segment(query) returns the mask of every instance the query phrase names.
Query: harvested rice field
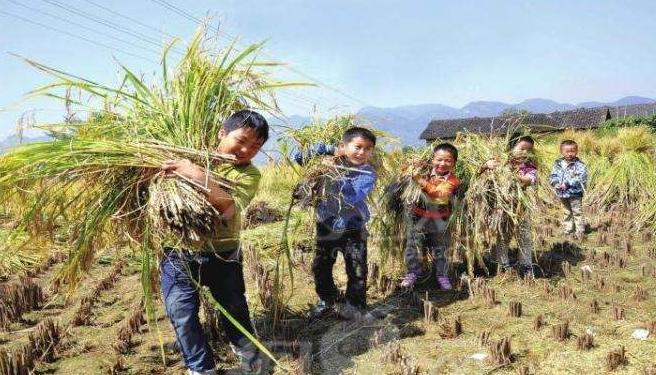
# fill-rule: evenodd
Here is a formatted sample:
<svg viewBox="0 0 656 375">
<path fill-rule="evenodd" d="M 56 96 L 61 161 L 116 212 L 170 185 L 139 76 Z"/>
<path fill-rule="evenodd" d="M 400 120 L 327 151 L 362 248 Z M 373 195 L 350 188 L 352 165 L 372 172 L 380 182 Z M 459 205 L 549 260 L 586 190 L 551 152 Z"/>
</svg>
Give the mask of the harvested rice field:
<svg viewBox="0 0 656 375">
<path fill-rule="evenodd" d="M 277 129 L 278 156 L 259 166 L 261 179 L 249 163 L 261 146 L 265 118 L 253 109 L 275 118 L 280 114 L 276 93 L 307 84 L 274 80 L 271 70 L 279 64 L 258 60 L 261 44 L 239 50 L 221 45 L 202 28 L 190 41 L 183 56 L 171 62 L 168 45 L 163 52 L 161 74 L 152 81 L 122 66 L 122 84 L 111 88 L 29 59 L 25 62 L 55 81 L 32 92 L 71 105 L 70 92 L 87 95 L 95 110 L 84 120 L 42 126 L 53 135 L 51 140 L 20 145 L 0 155 L 0 317 L 0 375 L 57 374 L 187 374 L 180 347 L 166 313 L 160 283 L 162 260 L 176 249 L 207 250 L 220 241 L 240 249 L 226 264 L 242 261 L 247 297 L 256 332 L 254 337 L 198 282 L 201 325 L 221 372 L 239 374 L 240 361 L 230 349 L 221 318 L 227 319 L 243 336 L 242 348 L 258 348 L 264 359 L 264 374 L 656 374 L 656 140 L 653 122 L 607 121 L 594 130 L 575 131 L 566 127 L 540 132 L 524 123 L 521 113 L 508 115 L 496 135 L 461 132 L 452 142 L 461 151 L 451 170 L 463 184 L 452 194 L 453 212 L 444 226 L 451 239 L 447 252 L 452 290 L 438 290 L 435 275 L 428 274 L 410 288 L 399 287 L 405 271 L 403 248 L 409 223 L 407 213 L 426 195 L 419 181 L 433 173 L 433 145 L 401 148 L 393 137 L 349 113 L 310 120 L 302 126 Z M 335 313 L 314 317 L 309 313 L 317 301 L 313 271 L 316 212 L 332 198 L 343 203 L 347 190 L 330 191 L 356 169 L 338 146 L 338 155 L 318 155 L 312 151 L 318 143 L 339 146 L 343 133 L 362 126 L 380 141 L 371 146 L 370 175 L 378 178 L 366 200 L 372 216 L 367 225 L 366 294 L 372 319 L 342 320 Z M 575 140 L 589 173 L 583 203 L 587 224 L 585 234 L 567 235 L 560 230 L 562 207 L 548 176 L 563 140 Z M 503 231 L 523 224 L 533 245 L 533 271 L 499 270 L 490 250 L 502 241 Z M 345 261 L 340 256 L 334 269 L 337 287 L 346 289 Z M 255 135 L 253 154 L 244 153 L 237 134 Z M 517 141 L 531 134 L 536 147 L 514 152 Z M 530 165 L 534 173 L 531 183 L 521 180 L 517 170 Z M 519 263 L 518 246 L 513 239 L 510 264 Z M 308 160 L 295 162 L 294 150 Z"/>
</svg>

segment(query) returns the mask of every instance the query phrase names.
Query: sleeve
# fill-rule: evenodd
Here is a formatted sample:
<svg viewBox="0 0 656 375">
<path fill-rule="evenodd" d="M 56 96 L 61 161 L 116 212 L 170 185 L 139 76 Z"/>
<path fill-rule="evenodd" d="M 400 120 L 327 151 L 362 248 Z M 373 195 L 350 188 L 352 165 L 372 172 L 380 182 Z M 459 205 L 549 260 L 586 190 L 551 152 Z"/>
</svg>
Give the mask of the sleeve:
<svg viewBox="0 0 656 375">
<path fill-rule="evenodd" d="M 300 165 L 304 165 L 308 160 L 316 156 L 335 155 L 335 146 L 329 144 L 319 143 L 312 144 L 305 152 L 300 150 L 296 151 L 292 156 L 295 162 Z"/>
<path fill-rule="evenodd" d="M 531 185 L 535 185 L 537 181 L 538 173 L 537 168 L 535 165 L 531 164 L 527 164 L 525 169 L 523 173 L 523 175 L 529 177 Z"/>
<path fill-rule="evenodd" d="M 346 178 L 340 181 L 340 188 L 339 190 L 342 195 L 345 202 L 350 205 L 354 205 L 365 200 L 370 192 L 373 190 L 377 176 L 373 171 L 366 171 L 369 173 L 360 173 L 353 178 Z"/>
<path fill-rule="evenodd" d="M 257 192 L 261 176 L 258 171 L 250 171 L 246 173 L 243 173 L 239 178 L 231 194 L 239 211 L 245 210 Z"/>
<path fill-rule="evenodd" d="M 579 161 L 579 167 L 580 169 L 579 174 L 579 178 L 581 185 L 582 188 L 585 188 L 587 184 L 588 174 L 587 167 L 584 163 Z"/>
<path fill-rule="evenodd" d="M 549 183 L 552 187 L 556 187 L 560 182 L 559 168 L 559 164 L 557 160 L 553 165 L 551 173 L 549 176 Z"/>
</svg>

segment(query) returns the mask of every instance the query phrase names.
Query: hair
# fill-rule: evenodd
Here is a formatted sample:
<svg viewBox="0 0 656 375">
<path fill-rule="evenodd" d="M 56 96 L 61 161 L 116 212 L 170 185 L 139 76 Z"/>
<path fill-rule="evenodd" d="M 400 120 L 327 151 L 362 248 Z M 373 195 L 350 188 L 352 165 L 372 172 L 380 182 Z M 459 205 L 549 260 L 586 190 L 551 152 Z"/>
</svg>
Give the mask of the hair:
<svg viewBox="0 0 656 375">
<path fill-rule="evenodd" d="M 453 157 L 456 162 L 458 158 L 458 150 L 455 146 L 450 143 L 446 143 L 441 143 L 434 147 L 433 151 L 433 155 L 434 154 L 439 151 L 444 151 L 449 152 Z"/>
<path fill-rule="evenodd" d="M 269 126 L 267 121 L 260 113 L 250 110 L 241 110 L 234 113 L 225 120 L 222 125 L 225 130 L 228 133 L 241 128 L 248 128 L 254 131 L 258 139 L 261 139 L 265 143 L 269 137 Z"/>
<path fill-rule="evenodd" d="M 507 147 L 509 151 L 513 149 L 518 143 L 522 142 L 526 142 L 530 144 L 532 146 L 534 146 L 535 142 L 533 138 L 529 135 L 521 135 L 520 133 L 516 132 L 510 136 Z"/>
<path fill-rule="evenodd" d="M 376 137 L 372 131 L 368 129 L 361 127 L 351 127 L 343 133 L 341 141 L 346 144 L 350 142 L 353 138 L 357 137 L 361 137 L 366 139 L 370 141 L 375 147 L 376 143 Z"/>
<path fill-rule="evenodd" d="M 574 146 L 578 147 L 578 145 L 576 141 L 569 139 L 568 139 L 561 141 L 560 146 L 560 147 L 567 146 Z"/>
</svg>

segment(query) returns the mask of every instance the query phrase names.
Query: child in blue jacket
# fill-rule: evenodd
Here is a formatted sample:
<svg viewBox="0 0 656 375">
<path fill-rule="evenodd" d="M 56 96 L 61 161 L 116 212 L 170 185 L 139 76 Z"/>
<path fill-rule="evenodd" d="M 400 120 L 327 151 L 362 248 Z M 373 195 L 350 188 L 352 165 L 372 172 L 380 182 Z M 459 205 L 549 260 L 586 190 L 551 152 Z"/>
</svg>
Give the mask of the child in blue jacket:
<svg viewBox="0 0 656 375">
<path fill-rule="evenodd" d="M 366 292 L 367 280 L 367 237 L 366 224 L 371 216 L 366 201 L 369 193 L 373 190 L 377 176 L 374 170 L 369 164 L 369 160 L 373 153 L 377 138 L 369 129 L 358 127 L 353 127 L 346 130 L 339 145 L 335 151 L 334 167 L 339 171 L 338 176 L 329 178 L 325 185 L 323 194 L 316 206 L 316 252 L 313 262 L 312 270 L 314 275 L 315 288 L 320 300 L 311 313 L 316 316 L 331 312 L 335 312 L 343 318 L 350 319 L 372 319 L 373 315 L 367 312 Z M 333 280 L 333 267 L 339 252 L 343 254 L 347 275 L 346 304 L 337 304 L 339 292 Z M 313 150 L 309 156 L 331 154 L 323 150 Z"/>
<path fill-rule="evenodd" d="M 566 213 L 563 222 L 563 229 L 566 234 L 570 234 L 574 233 L 577 238 L 581 238 L 584 233 L 585 225 L 582 210 L 582 201 L 587 181 L 587 166 L 577 157 L 578 151 L 578 146 L 576 142 L 572 140 L 563 140 L 560 145 L 560 151 L 561 157 L 555 161 L 549 178 L 550 184 L 554 189 L 564 206 Z"/>
</svg>

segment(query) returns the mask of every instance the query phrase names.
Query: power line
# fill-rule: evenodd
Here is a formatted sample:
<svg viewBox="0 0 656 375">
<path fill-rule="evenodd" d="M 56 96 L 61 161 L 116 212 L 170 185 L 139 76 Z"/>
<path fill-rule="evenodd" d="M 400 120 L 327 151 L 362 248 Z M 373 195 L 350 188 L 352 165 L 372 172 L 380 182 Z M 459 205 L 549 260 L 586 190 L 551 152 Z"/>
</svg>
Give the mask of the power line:
<svg viewBox="0 0 656 375">
<path fill-rule="evenodd" d="M 84 0 L 88 3 L 94 6 L 104 10 L 110 13 L 115 15 L 126 19 L 139 25 L 143 27 L 154 31 L 162 34 L 170 38 L 175 38 L 177 37 L 165 31 L 152 26 L 132 17 L 116 11 L 103 5 L 91 0 Z"/>
<path fill-rule="evenodd" d="M 62 9 L 68 12 L 123 33 L 136 37 L 149 43 L 159 46 L 160 45 L 147 35 L 123 28 L 110 21 L 101 18 L 89 13 L 74 9 L 70 9 L 57 1 L 53 0 L 41 0 Z M 44 11 L 20 4 L 12 0 L 8 1 L 35 12 L 40 13 L 90 31 L 144 50 L 153 53 L 158 53 L 158 52 L 118 37 L 112 35 Z M 153 60 L 121 49 L 112 47 L 106 44 L 37 22 L 29 20 L 23 17 L 3 12 L 3 13 L 14 17 L 52 30 L 79 39 L 98 45 L 105 48 L 118 51 L 122 53 L 140 58 L 150 62 L 154 62 Z M 288 100 L 297 106 L 309 108 L 314 110 L 318 101 L 314 98 L 309 97 L 302 95 L 297 95 L 287 94 Z M 201 20 L 164 0 L 152 0 L 155 2 L 178 14 L 191 21 L 201 23 Z M 88 3 L 114 14 L 127 19 L 142 26 L 154 30 L 158 30 L 153 27 L 123 14 L 114 11 L 90 0 L 86 0 Z M 316 80 L 309 76 L 299 71 L 297 73 L 316 81 Z M 235 43 L 236 38 L 230 41 Z M 321 85 L 326 86 L 326 84 L 321 82 Z M 235 49 L 239 52 L 239 48 Z"/>
<path fill-rule="evenodd" d="M 312 82 L 328 89 L 351 100 L 358 102 L 366 106 L 371 106 L 371 104 L 350 94 L 347 93 L 340 89 L 328 84 L 327 83 L 297 69 L 288 65 L 282 65 L 283 67 Z M 174 12 L 195 23 L 202 24 L 202 20 L 174 5 L 164 0 L 151 0 L 154 2 L 161 5 Z M 222 31 L 222 34 L 236 44 L 238 38 Z M 261 53 L 274 61 L 278 59 L 263 51 Z"/>
<path fill-rule="evenodd" d="M 174 12 L 192 22 L 198 23 L 202 25 L 203 21 L 189 13 L 178 7 L 172 4 L 171 4 L 165 0 L 151 0 L 154 2 Z"/>
<path fill-rule="evenodd" d="M 158 47 L 161 48 L 161 42 L 157 41 L 142 33 L 125 28 L 110 21 L 101 18 L 89 13 L 65 5 L 55 0 L 40 0 L 57 7 L 69 13 L 75 14 L 89 20 L 114 30 L 131 36 Z"/>
<path fill-rule="evenodd" d="M 68 23 L 89 31 L 102 35 L 106 37 L 132 46 L 143 50 L 149 52 L 159 55 L 159 51 L 147 48 L 132 42 L 98 30 L 76 22 L 45 11 L 22 4 L 14 0 L 6 0 L 19 6 L 37 13 L 39 13 L 58 20 Z"/>
<path fill-rule="evenodd" d="M 158 62 L 151 59 L 134 53 L 110 46 L 101 42 L 96 41 L 82 36 L 71 33 L 67 31 L 32 20 L 0 9 L 0 13 L 23 21 L 29 23 L 63 34 L 74 38 L 83 40 L 94 45 L 102 47 L 113 51 L 118 52 L 138 58 L 147 61 L 151 63 L 158 64 Z"/>
</svg>

